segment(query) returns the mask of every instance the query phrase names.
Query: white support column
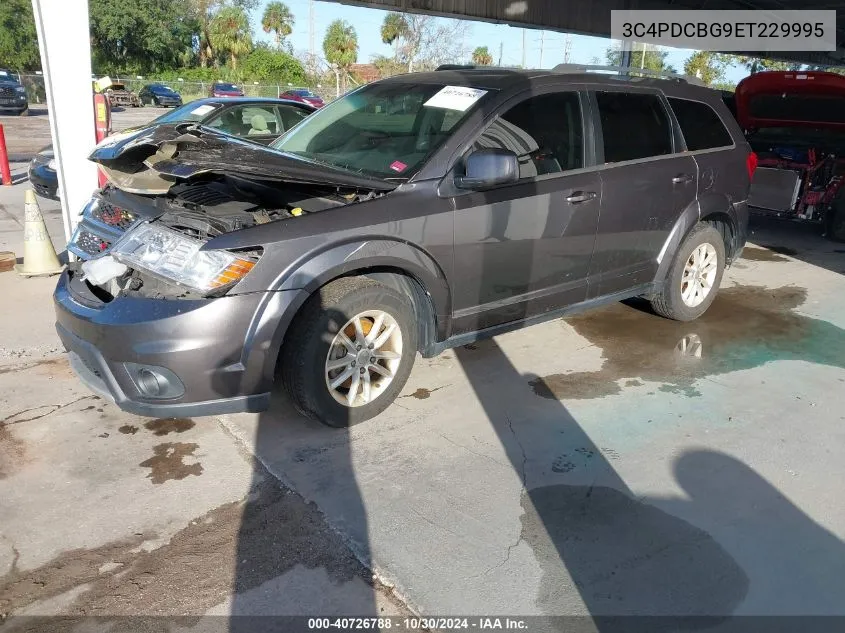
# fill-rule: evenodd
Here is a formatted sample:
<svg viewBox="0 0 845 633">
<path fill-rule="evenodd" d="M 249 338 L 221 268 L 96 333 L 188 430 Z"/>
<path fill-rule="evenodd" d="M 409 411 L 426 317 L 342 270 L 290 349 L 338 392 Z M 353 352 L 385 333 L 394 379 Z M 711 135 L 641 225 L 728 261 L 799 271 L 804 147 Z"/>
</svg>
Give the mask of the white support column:
<svg viewBox="0 0 845 633">
<path fill-rule="evenodd" d="M 88 4 L 87 0 L 32 0 L 45 85 L 53 147 L 56 159 L 65 233 L 68 241 L 77 222 L 77 216 L 97 185 L 96 165 L 86 159 L 95 145 L 95 135 Z"/>
</svg>

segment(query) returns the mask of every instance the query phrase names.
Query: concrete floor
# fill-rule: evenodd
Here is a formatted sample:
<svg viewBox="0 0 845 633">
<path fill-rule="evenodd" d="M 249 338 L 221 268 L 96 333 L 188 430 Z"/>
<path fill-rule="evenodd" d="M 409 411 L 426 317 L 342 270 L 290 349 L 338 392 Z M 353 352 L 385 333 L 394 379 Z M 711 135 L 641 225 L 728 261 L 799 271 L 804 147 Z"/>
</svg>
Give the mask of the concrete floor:
<svg viewBox="0 0 845 633">
<path fill-rule="evenodd" d="M 68 369 L 52 330 L 51 279 L 22 280 L 12 273 L 0 274 L 0 295 L 8 307 L 0 316 L 0 612 L 53 614 L 378 613 L 541 615 L 616 615 L 845 614 L 845 506 L 841 503 L 845 464 L 845 257 L 842 246 L 823 240 L 804 225 L 755 220 L 752 246 L 726 276 L 722 291 L 708 314 L 696 323 L 680 324 L 655 317 L 636 302 L 546 324 L 418 361 L 402 397 L 383 416 L 349 430 L 329 430 L 296 415 L 279 392 L 269 413 L 209 419 L 152 421 L 131 416 L 89 395 Z M 0 193 L 0 210 L 19 217 L 22 185 Z M 650 630 L 675 630 L 683 623 L 671 618 L 653 623 Z M 616 621 L 598 620 L 594 630 L 628 630 Z M 358 559 L 375 571 L 375 584 Z"/>
</svg>

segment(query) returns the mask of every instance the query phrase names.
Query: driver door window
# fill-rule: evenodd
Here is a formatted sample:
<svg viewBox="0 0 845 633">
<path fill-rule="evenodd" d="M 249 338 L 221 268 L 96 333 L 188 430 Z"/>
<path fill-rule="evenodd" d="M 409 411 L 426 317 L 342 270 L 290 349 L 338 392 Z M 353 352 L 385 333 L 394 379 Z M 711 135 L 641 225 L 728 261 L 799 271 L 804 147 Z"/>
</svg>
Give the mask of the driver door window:
<svg viewBox="0 0 845 633">
<path fill-rule="evenodd" d="M 520 180 L 576 169 L 583 167 L 584 148 L 579 98 L 576 92 L 560 92 L 536 96 L 525 100 L 510 108 L 488 127 L 475 144 L 475 148 L 500 148 L 510 150 L 517 154 L 520 167 Z"/>
</svg>

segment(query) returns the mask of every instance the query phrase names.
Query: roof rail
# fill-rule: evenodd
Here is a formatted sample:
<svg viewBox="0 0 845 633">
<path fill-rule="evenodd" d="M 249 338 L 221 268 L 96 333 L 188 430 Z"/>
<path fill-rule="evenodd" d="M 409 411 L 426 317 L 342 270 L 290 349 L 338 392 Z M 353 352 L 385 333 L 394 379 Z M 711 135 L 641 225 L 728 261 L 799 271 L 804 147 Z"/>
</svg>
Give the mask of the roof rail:
<svg viewBox="0 0 845 633">
<path fill-rule="evenodd" d="M 642 68 L 618 66 L 592 65 L 570 64 L 563 63 L 555 66 L 552 70 L 558 73 L 581 74 L 591 72 L 614 72 L 623 75 L 633 74 L 653 78 L 672 80 L 701 86 L 705 85 L 702 81 L 695 77 L 687 75 L 683 75 L 667 71 L 658 71 Z"/>
</svg>

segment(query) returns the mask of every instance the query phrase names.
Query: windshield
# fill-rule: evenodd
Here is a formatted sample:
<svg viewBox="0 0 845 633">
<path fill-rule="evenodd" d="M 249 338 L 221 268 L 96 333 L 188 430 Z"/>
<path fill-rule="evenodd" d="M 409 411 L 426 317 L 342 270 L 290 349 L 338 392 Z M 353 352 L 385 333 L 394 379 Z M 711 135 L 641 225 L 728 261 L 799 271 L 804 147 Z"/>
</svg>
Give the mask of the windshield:
<svg viewBox="0 0 845 633">
<path fill-rule="evenodd" d="M 238 87 L 233 84 L 229 83 L 214 83 L 214 90 L 221 91 L 239 91 Z"/>
<path fill-rule="evenodd" d="M 185 121 L 190 121 L 197 122 L 205 119 L 213 112 L 223 106 L 218 103 L 207 103 L 201 104 L 193 103 L 189 103 L 178 107 L 167 113 L 153 120 L 150 124 L 161 123 L 175 123 Z"/>
<path fill-rule="evenodd" d="M 369 84 L 331 103 L 310 116 L 288 133 L 270 144 L 276 149 L 330 165 L 383 178 L 408 177 L 420 168 L 426 159 L 450 137 L 459 123 L 488 94 L 486 90 L 439 84 L 390 83 Z"/>
<path fill-rule="evenodd" d="M 150 88 L 151 92 L 158 94 L 171 94 L 175 92 L 174 90 L 167 86 L 161 85 L 151 85 Z"/>
</svg>

